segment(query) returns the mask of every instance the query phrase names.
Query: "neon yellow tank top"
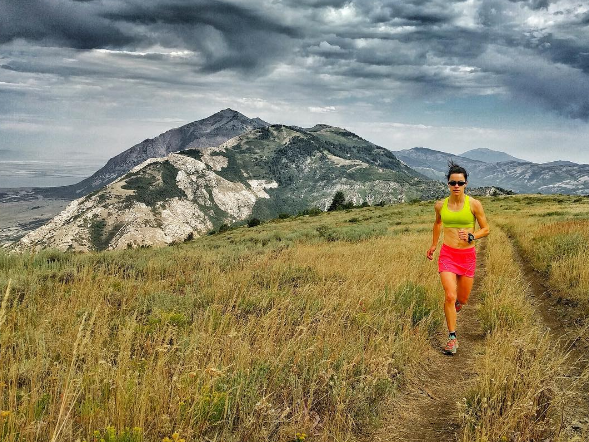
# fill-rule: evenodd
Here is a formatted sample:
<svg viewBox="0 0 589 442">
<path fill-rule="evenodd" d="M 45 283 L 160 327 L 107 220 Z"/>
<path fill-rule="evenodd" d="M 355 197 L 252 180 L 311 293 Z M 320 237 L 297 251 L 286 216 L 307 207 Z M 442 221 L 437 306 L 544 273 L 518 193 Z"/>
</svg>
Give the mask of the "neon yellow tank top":
<svg viewBox="0 0 589 442">
<path fill-rule="evenodd" d="M 448 201 L 449 197 L 445 198 L 440 214 L 444 227 L 459 228 L 474 228 L 475 224 L 475 218 L 470 209 L 469 196 L 465 194 L 465 199 L 463 207 L 460 211 L 452 211 L 448 209 Z"/>
</svg>

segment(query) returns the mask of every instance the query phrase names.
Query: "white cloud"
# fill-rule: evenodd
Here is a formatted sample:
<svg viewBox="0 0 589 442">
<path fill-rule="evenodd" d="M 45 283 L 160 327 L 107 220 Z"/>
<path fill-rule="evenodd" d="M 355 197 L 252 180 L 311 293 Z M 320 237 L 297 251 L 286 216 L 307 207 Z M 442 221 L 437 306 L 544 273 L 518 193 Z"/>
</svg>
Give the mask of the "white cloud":
<svg viewBox="0 0 589 442">
<path fill-rule="evenodd" d="M 307 108 L 309 109 L 308 110 L 313 113 L 321 113 L 319 114 L 335 112 L 336 111 L 336 107 L 332 106 L 318 107 L 320 106 L 311 106 Z"/>
</svg>

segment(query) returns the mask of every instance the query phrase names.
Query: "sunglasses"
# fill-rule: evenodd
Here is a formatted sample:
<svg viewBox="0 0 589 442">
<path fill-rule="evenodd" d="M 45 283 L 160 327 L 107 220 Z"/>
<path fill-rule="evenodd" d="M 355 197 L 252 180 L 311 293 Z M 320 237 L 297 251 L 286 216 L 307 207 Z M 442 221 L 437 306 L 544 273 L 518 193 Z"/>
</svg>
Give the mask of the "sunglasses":
<svg viewBox="0 0 589 442">
<path fill-rule="evenodd" d="M 453 186 L 457 185 L 460 186 L 464 186 L 466 183 L 466 181 L 448 181 L 448 185 Z"/>
</svg>

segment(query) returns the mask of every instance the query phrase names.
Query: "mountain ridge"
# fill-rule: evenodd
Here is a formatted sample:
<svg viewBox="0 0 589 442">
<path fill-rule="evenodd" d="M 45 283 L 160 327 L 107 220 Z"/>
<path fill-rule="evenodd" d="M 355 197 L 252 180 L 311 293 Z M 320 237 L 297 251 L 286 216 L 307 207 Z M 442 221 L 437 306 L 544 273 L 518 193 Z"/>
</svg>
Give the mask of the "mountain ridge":
<svg viewBox="0 0 589 442">
<path fill-rule="evenodd" d="M 53 247 L 63 250 L 83 251 L 169 244 L 205 234 L 219 225 L 245 221 L 249 217 L 271 218 L 283 212 L 291 213 L 314 206 L 326 209 L 336 191 L 343 191 L 348 199 L 356 203 L 399 202 L 422 198 L 428 199 L 440 197 L 446 188 L 443 184 L 425 179 L 418 173 L 401 163 L 389 150 L 373 144 L 344 129 L 327 126 L 315 127 L 313 132 L 282 125 L 271 125 L 246 132 L 216 147 L 194 148 L 147 160 L 107 186 L 72 202 L 63 212 L 47 224 L 25 236 L 16 246 L 17 250 Z"/>
<path fill-rule="evenodd" d="M 526 163 L 531 161 L 529 161 L 517 158 L 504 152 L 490 149 L 486 148 L 475 148 L 467 151 L 459 155 L 459 156 L 488 163 L 509 162 L 517 162 Z"/>
<path fill-rule="evenodd" d="M 444 181 L 448 166 L 448 160 L 452 160 L 467 169 L 469 185 L 477 187 L 490 186 L 498 186 L 519 193 L 538 193 L 553 194 L 558 193 L 584 195 L 589 194 L 589 165 L 572 163 L 567 165 L 561 162 L 541 164 L 529 162 L 510 162 L 488 163 L 422 147 L 394 152 L 397 157 L 409 166 L 432 179 Z"/>
</svg>

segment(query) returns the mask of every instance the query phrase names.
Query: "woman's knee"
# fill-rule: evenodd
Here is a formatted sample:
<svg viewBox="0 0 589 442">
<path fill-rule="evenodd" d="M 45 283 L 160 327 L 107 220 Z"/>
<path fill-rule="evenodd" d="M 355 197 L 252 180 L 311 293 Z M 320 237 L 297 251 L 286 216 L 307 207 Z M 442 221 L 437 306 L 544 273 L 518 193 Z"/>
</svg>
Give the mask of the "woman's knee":
<svg viewBox="0 0 589 442">
<path fill-rule="evenodd" d="M 446 291 L 445 294 L 445 302 L 448 303 L 455 303 L 457 299 L 457 293 L 454 291 Z"/>
</svg>

